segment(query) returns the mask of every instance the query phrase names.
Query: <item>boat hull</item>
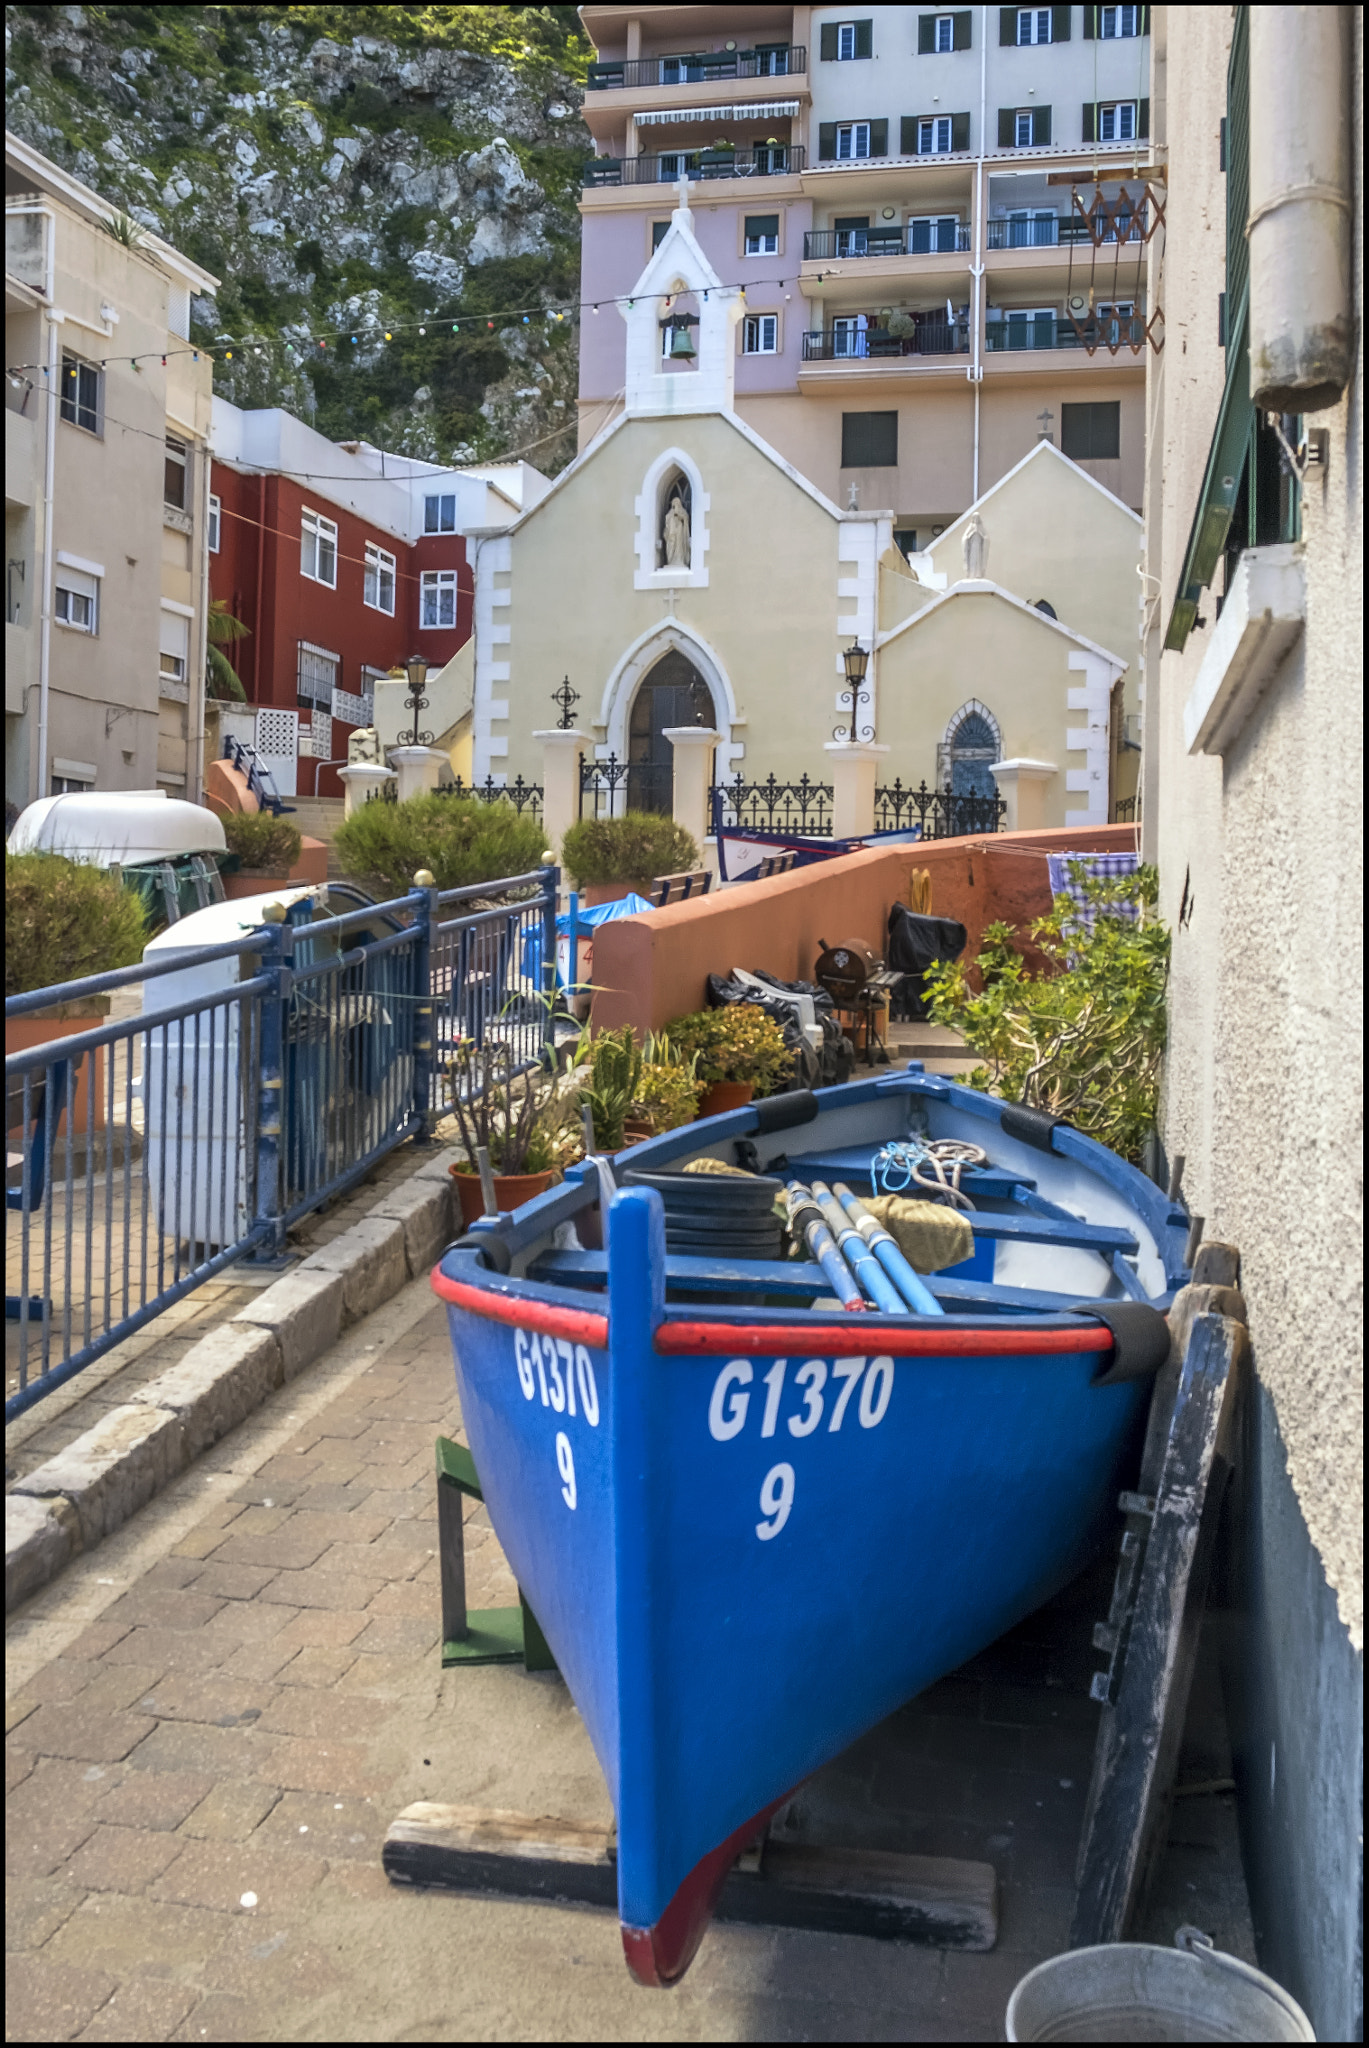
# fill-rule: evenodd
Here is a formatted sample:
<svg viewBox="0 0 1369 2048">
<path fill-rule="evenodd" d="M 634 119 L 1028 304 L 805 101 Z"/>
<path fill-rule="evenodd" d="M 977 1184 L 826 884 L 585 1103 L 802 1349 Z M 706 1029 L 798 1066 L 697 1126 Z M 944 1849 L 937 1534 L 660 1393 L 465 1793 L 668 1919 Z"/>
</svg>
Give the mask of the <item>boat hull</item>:
<svg viewBox="0 0 1369 2048">
<path fill-rule="evenodd" d="M 644 1982 L 669 1983 L 687 1967 L 734 1854 L 799 1783 L 896 1708 L 1045 1601 L 1085 1560 L 1133 1472 L 1149 1383 L 1096 1385 L 1111 1339 L 1085 1318 L 1070 1328 L 905 1319 L 664 1309 L 665 1238 L 659 1196 L 630 1188 L 612 1202 L 607 1317 L 565 1290 L 497 1278 L 470 1251 L 449 1253 L 433 1282 L 447 1301 L 462 1412 L 493 1525 L 584 1719 L 617 1812 L 619 1907 L 629 1965 Z"/>
</svg>

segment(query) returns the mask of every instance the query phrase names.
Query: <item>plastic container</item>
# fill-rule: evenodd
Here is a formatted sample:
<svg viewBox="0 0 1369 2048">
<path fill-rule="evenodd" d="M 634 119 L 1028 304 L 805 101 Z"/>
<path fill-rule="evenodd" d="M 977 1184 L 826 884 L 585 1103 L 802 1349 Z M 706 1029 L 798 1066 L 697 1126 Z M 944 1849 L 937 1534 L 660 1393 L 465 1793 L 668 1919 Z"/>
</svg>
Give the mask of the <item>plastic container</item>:
<svg viewBox="0 0 1369 2048">
<path fill-rule="evenodd" d="M 1262 1972 L 1218 1950 L 1198 1929 L 1186 1926 L 1177 1930 L 1174 1948 L 1143 1944 L 1112 1944 L 1079 1949 L 1048 1959 L 1019 1981 L 1006 2008 L 1006 2038 L 1012 2042 L 1310 2042 L 1317 2038 L 1301 2008 L 1279 1985 Z"/>
</svg>

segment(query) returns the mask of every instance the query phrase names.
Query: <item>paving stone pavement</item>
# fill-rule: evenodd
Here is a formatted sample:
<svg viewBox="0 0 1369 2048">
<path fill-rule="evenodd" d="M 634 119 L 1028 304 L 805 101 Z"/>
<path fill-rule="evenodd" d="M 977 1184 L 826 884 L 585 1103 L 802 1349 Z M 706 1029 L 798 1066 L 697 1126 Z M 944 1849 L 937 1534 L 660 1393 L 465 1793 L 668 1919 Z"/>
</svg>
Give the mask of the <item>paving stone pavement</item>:
<svg viewBox="0 0 1369 2048">
<path fill-rule="evenodd" d="M 871 1737 L 841 1763 L 873 1814 L 916 1805 L 924 1823 L 905 1848 L 990 1856 L 1004 1878 L 1001 1941 L 988 1955 L 960 1955 L 851 1938 L 717 1925 L 676 1992 L 647 1992 L 628 1980 L 614 1918 L 594 1912 L 392 1888 L 379 1866 L 386 1825 L 403 1804 L 425 1796 L 603 1822 L 609 1803 L 584 1731 L 560 1679 L 507 1667 L 441 1671 L 433 1437 L 461 1432 L 443 1313 L 420 1281 L 365 1320 L 124 1527 L 11 1618 L 7 1628 L 8 2040 L 980 2040 L 1000 2037 L 1008 1992 L 1031 1964 L 1064 1945 L 1073 1847 L 1093 1730 L 1088 1703 L 1005 1683 L 992 1666 L 949 1680 L 905 1711 L 915 1739 L 893 1754 Z M 1229 1801 L 1188 1801 L 1160 1921 L 1194 1918 L 1244 1954 L 1249 1938 Z M 467 1578 L 472 1607 L 510 1604 L 516 1591 L 483 1508 L 467 1502 Z"/>
</svg>

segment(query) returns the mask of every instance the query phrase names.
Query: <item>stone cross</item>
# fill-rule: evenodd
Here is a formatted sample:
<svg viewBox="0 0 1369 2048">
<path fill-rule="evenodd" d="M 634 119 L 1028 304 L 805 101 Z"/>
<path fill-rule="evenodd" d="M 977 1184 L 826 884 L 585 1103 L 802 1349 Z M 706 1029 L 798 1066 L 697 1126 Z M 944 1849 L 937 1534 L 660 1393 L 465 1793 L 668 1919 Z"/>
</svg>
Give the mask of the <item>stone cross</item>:
<svg viewBox="0 0 1369 2048">
<path fill-rule="evenodd" d="M 687 170 L 682 169 L 677 185 L 678 209 L 688 214 L 689 210 L 688 187 L 688 177 Z"/>
<path fill-rule="evenodd" d="M 1036 416 L 1040 426 L 1038 441 L 1048 441 L 1053 442 L 1054 438 L 1050 428 L 1055 415 L 1046 407 L 1041 413 Z"/>
</svg>

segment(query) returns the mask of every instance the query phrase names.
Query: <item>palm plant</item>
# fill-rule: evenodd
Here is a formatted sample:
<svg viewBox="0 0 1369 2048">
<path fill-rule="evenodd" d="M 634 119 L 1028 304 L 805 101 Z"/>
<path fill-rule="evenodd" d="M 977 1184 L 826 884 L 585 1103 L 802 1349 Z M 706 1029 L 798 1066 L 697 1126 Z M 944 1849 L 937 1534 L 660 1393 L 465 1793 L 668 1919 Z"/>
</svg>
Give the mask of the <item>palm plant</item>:
<svg viewBox="0 0 1369 2048">
<path fill-rule="evenodd" d="M 101 225 L 104 231 L 123 246 L 130 249 L 137 248 L 144 239 L 144 231 L 128 213 L 115 210 Z"/>
<path fill-rule="evenodd" d="M 245 687 L 232 664 L 222 650 L 227 646 L 251 635 L 251 628 L 230 613 L 225 599 L 210 599 L 207 623 L 207 669 L 206 688 L 208 696 L 220 700 L 246 702 Z"/>
</svg>

